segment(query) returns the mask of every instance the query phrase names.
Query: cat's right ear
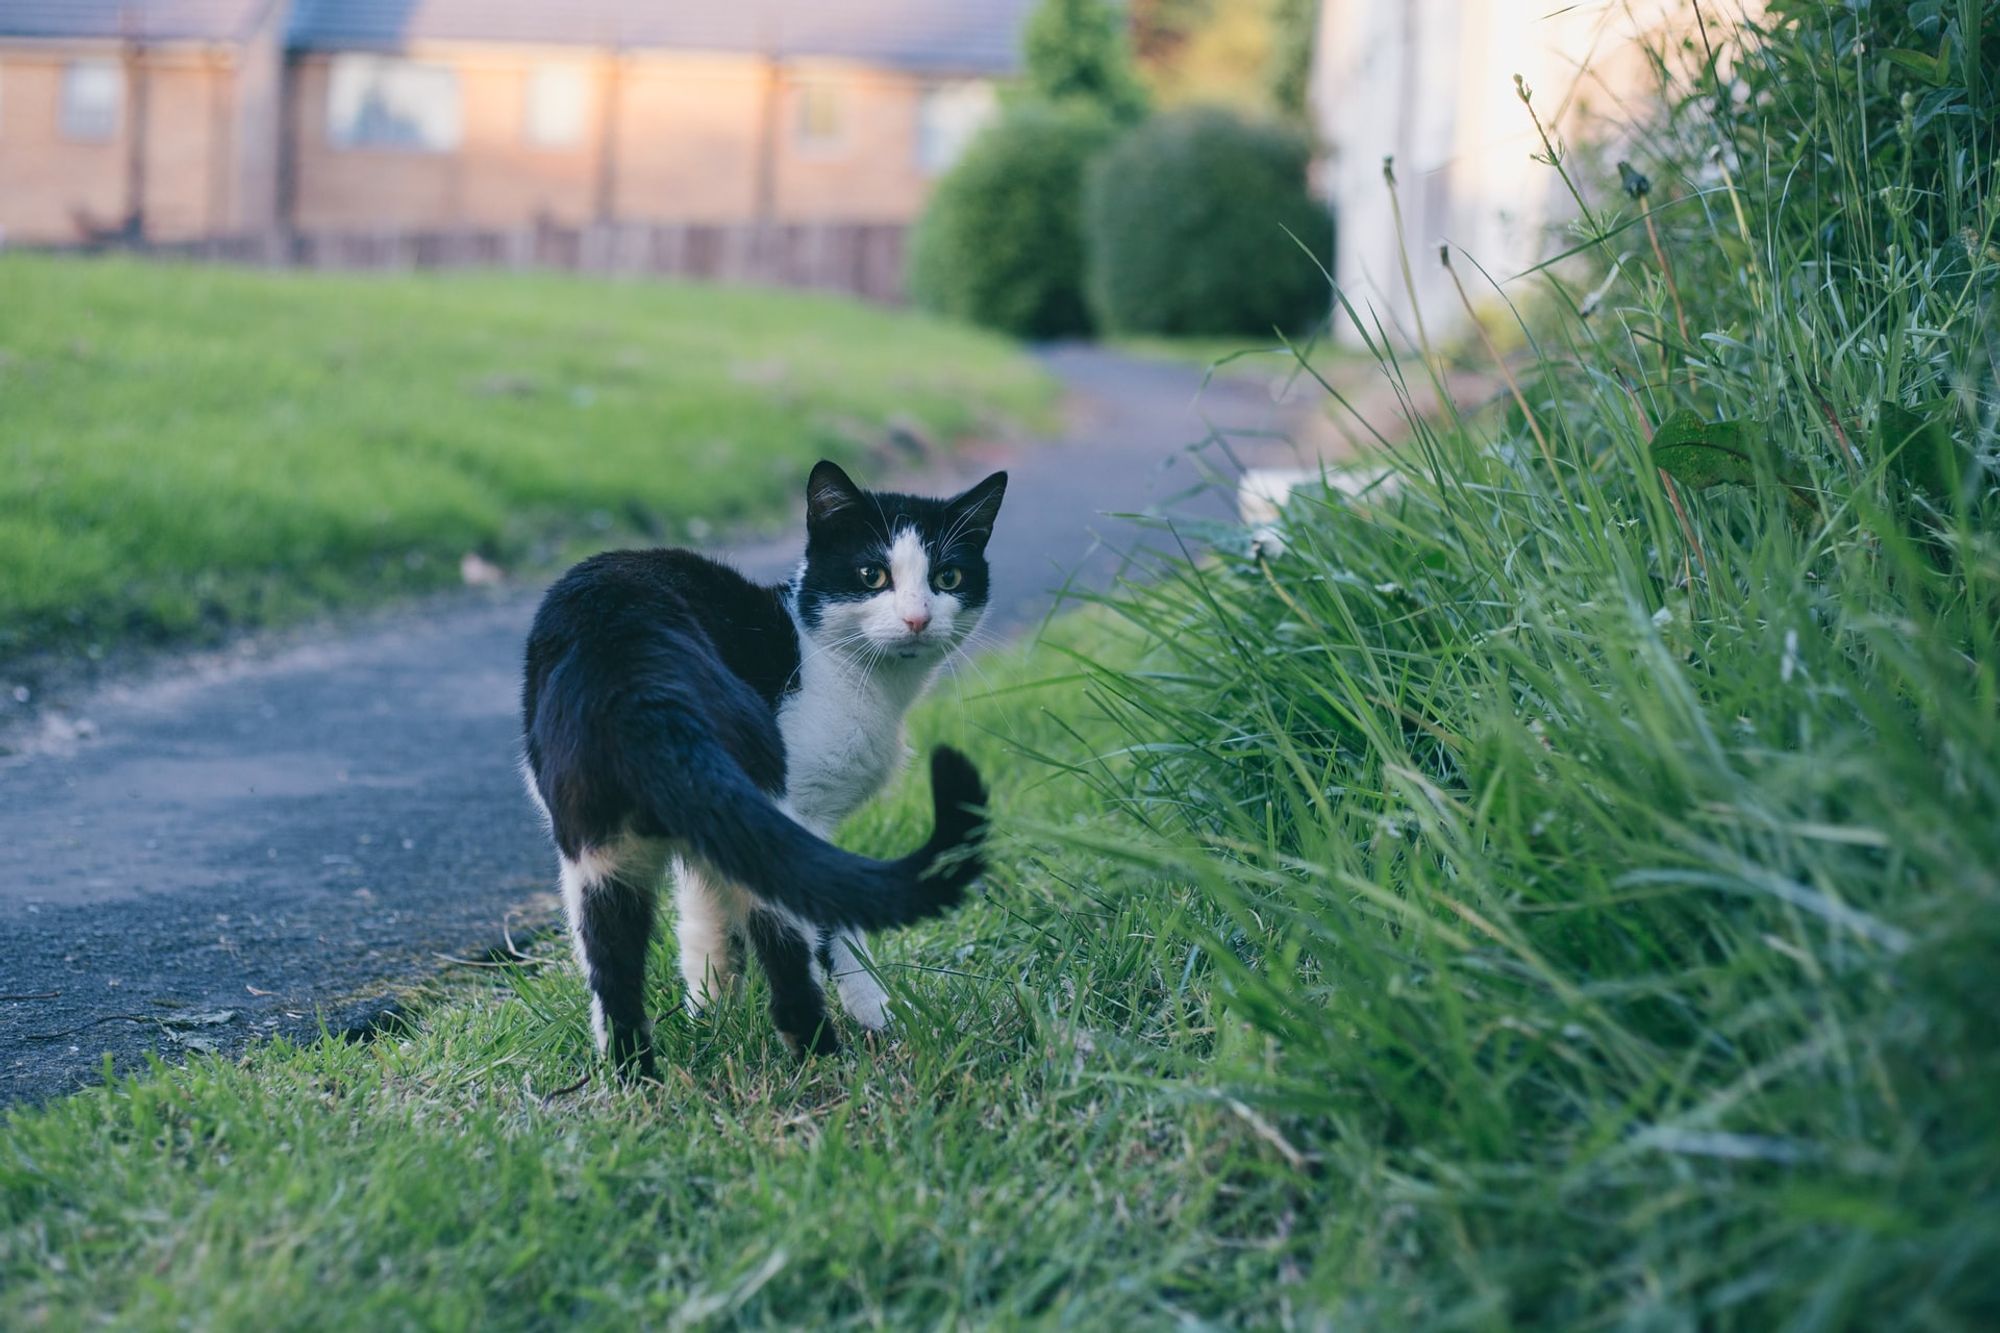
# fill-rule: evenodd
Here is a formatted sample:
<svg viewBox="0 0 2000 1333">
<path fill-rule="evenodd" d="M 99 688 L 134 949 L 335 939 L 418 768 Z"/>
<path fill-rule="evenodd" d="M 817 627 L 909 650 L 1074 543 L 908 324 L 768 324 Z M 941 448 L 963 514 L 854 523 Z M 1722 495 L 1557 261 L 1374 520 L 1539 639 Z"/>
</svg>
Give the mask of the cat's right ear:
<svg viewBox="0 0 2000 1333">
<path fill-rule="evenodd" d="M 844 510 L 862 502 L 863 493 L 839 466 L 828 460 L 820 460 L 810 472 L 807 487 L 807 521 L 810 528 L 825 522 Z"/>
</svg>

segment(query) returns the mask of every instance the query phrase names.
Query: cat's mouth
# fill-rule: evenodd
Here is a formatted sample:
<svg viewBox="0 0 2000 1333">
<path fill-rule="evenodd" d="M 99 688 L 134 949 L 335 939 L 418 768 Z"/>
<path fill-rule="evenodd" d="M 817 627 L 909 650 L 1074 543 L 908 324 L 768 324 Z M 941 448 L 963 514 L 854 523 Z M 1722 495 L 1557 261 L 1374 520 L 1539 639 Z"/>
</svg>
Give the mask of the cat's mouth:
<svg viewBox="0 0 2000 1333">
<path fill-rule="evenodd" d="M 887 646 L 896 658 L 908 661 L 936 655 L 948 649 L 949 643 L 945 637 L 934 633 L 922 632 L 904 636 L 893 641 Z"/>
</svg>

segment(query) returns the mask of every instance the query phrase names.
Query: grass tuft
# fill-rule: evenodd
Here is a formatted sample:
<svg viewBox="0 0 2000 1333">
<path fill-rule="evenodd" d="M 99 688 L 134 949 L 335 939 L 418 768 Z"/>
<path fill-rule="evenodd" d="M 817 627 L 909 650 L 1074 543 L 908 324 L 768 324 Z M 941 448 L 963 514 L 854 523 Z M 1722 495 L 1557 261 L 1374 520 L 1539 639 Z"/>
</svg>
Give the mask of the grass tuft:
<svg viewBox="0 0 2000 1333">
<path fill-rule="evenodd" d="M 2000 1032 L 2000 487 L 2000 230 L 1991 96 L 1930 65 L 1931 90 L 1907 96 L 1880 52 L 1901 42 L 1951 48 L 1933 7 L 1784 5 L 1729 58 L 1745 88 L 1716 106 L 1709 61 L 1666 87 L 1672 113 L 1646 130 L 1661 267 L 1632 262 L 1587 319 L 1553 271 L 1538 277 L 1558 317 L 1532 322 L 1537 354 L 1508 411 L 1409 427 L 1395 494 L 1358 504 L 1332 489 L 1303 492 L 1289 507 L 1281 555 L 1168 562 L 1111 607 L 1144 638 L 1141 662 L 1094 671 L 1090 687 L 1125 743 L 1097 791 L 1146 834 L 1124 844 L 1140 882 L 1199 886 L 1179 934 L 1203 953 L 1219 1029 L 1241 1036 L 1175 1075 L 1258 1106 L 1301 1156 L 1322 1164 L 1300 1297 L 1362 1326 L 1977 1327 L 2000 1312 Z M 1584 206 L 1578 258 L 1603 276 L 1641 216 Z"/>
</svg>

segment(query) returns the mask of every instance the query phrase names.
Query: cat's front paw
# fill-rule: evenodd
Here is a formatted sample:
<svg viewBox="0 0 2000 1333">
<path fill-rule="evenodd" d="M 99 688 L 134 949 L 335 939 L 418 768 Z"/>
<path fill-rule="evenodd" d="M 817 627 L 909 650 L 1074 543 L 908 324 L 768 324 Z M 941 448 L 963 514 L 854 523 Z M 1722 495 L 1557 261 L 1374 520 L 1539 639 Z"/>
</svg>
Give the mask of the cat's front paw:
<svg viewBox="0 0 2000 1333">
<path fill-rule="evenodd" d="M 839 996 L 843 1008 L 858 1025 L 872 1033 L 885 1032 L 893 1023 L 892 1000 L 874 977 L 864 972 L 857 975 L 840 978 L 838 982 Z"/>
</svg>

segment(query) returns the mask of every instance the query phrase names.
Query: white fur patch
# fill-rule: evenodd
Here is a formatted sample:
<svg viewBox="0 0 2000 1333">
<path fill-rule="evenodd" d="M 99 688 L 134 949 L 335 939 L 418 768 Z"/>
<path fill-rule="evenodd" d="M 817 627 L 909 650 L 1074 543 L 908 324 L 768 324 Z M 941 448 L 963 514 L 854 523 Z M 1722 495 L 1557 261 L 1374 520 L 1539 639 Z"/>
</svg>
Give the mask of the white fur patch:
<svg viewBox="0 0 2000 1333">
<path fill-rule="evenodd" d="M 888 563 L 893 595 L 892 602 L 894 614 L 906 629 L 916 625 L 918 632 L 928 627 L 933 615 L 929 558 L 919 533 L 906 529 L 899 533 L 889 550 Z"/>
<path fill-rule="evenodd" d="M 937 659 L 914 662 L 878 658 L 836 649 L 812 654 L 802 662 L 798 688 L 781 702 L 778 719 L 787 758 L 787 803 L 799 821 L 823 836 L 880 789 L 900 768 L 907 754 L 903 736 L 903 716 L 930 676 Z"/>
<path fill-rule="evenodd" d="M 553 836 L 553 819 L 541 794 L 532 767 L 525 752 L 517 759 L 517 771 L 540 817 L 545 833 Z"/>
<path fill-rule="evenodd" d="M 685 1002 L 690 1015 L 696 1016 L 723 996 L 738 981 L 729 941 L 732 930 L 739 930 L 751 907 L 748 894 L 684 857 L 677 857 L 673 865 L 676 890 L 676 924 L 679 965 L 685 988 Z"/>
<path fill-rule="evenodd" d="M 584 897 L 594 882 L 579 863 L 565 856 L 560 859 L 560 892 L 570 933 L 573 954 L 591 997 L 591 1025 L 595 1049 L 602 1055 L 608 1048 L 608 1032 L 602 1007 L 597 998 L 593 974 L 584 945 L 581 927 Z"/>
<path fill-rule="evenodd" d="M 866 1030 L 879 1032 L 889 1027 L 892 1018 L 891 999 L 875 974 L 859 935 L 851 932 L 840 932 L 833 937 L 829 951 L 832 962 L 831 975 L 843 1008 Z"/>
</svg>

